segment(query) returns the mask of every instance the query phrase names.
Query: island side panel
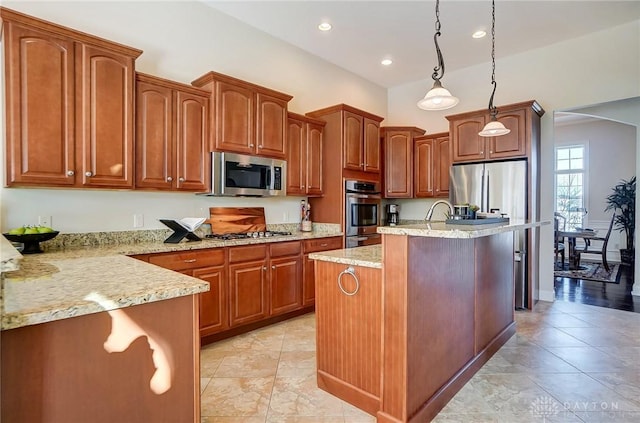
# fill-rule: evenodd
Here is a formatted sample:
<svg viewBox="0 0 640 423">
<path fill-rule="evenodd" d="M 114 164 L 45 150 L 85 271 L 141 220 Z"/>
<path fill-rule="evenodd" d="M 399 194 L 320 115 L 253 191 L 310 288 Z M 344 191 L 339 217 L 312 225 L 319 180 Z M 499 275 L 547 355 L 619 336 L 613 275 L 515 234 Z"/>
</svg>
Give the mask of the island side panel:
<svg viewBox="0 0 640 423">
<path fill-rule="evenodd" d="M 4 331 L 0 333 L 2 353 L 2 421 L 13 422 L 49 421 L 56 422 L 114 422 L 171 421 L 198 422 L 200 418 L 199 373 L 198 296 L 188 296 L 120 309 L 138 325 L 159 342 L 168 355 L 173 370 L 170 389 L 159 395 L 150 390 L 150 380 L 156 370 L 152 357 L 152 352 L 146 336 L 137 337 L 125 351 L 108 353 L 103 345 L 112 331 L 112 320 L 107 311 Z"/>
<path fill-rule="evenodd" d="M 479 238 L 476 242 L 477 289 L 475 318 L 476 324 L 475 354 L 479 354 L 496 336 L 514 322 L 514 311 L 515 307 L 514 294 L 514 273 L 513 232 L 507 232 L 488 237 Z"/>
<path fill-rule="evenodd" d="M 352 266 L 360 285 L 355 295 L 349 296 L 342 292 L 338 286 L 338 277 L 349 265 L 316 260 L 315 267 L 316 293 L 317 375 L 319 387 L 365 411 L 374 414 L 380 409 L 382 330 L 381 326 L 382 302 L 381 269 L 356 266 Z M 356 291 L 355 279 L 348 274 L 343 274 L 341 280 L 344 290 L 349 293 Z"/>
<path fill-rule="evenodd" d="M 415 237 L 409 237 L 407 295 L 408 336 L 407 340 L 408 372 L 408 387 L 407 410 L 410 422 L 417 412 L 432 400 L 433 396 L 474 357 L 474 317 L 475 273 L 474 249 L 477 239 L 458 239 Z"/>
</svg>

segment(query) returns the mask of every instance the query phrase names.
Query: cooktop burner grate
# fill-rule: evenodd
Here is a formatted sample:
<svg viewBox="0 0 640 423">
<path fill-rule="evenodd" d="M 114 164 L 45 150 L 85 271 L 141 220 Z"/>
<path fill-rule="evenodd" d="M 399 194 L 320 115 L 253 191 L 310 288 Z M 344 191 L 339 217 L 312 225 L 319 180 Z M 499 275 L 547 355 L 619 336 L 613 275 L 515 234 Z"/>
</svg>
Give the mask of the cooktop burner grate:
<svg viewBox="0 0 640 423">
<path fill-rule="evenodd" d="M 266 231 L 262 232 L 250 232 L 238 233 L 216 234 L 209 234 L 205 236 L 208 238 L 223 240 L 245 239 L 252 238 L 265 238 L 279 236 L 284 236 L 291 235 L 291 232 L 277 231 Z"/>
</svg>

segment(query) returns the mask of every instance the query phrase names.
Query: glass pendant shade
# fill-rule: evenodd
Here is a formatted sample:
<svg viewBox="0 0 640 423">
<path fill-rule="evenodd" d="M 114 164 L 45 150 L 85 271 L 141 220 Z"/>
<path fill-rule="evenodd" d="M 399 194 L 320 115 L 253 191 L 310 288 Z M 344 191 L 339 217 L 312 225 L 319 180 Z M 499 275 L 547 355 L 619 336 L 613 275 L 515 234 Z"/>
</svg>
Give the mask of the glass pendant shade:
<svg viewBox="0 0 640 423">
<path fill-rule="evenodd" d="M 452 96 L 450 92 L 442 86 L 439 80 L 436 80 L 431 90 L 428 91 L 424 98 L 417 103 L 417 105 L 420 109 L 427 110 L 443 110 L 451 108 L 458 104 L 459 100 L 457 97 Z"/>
<path fill-rule="evenodd" d="M 500 122 L 492 118 L 492 120 L 486 124 L 482 131 L 478 133 L 479 136 L 486 137 L 493 137 L 498 136 L 505 135 L 511 132 L 510 129 L 508 129 Z"/>
</svg>

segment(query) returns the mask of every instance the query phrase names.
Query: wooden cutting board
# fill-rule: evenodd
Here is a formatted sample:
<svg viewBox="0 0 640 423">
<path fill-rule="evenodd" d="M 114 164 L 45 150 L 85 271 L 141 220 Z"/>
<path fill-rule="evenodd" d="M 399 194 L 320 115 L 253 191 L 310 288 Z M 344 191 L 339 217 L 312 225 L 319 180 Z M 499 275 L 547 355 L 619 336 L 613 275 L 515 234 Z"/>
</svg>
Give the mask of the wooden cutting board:
<svg viewBox="0 0 640 423">
<path fill-rule="evenodd" d="M 210 223 L 213 234 L 223 234 L 245 232 L 266 231 L 266 224 L 264 211 L 264 207 L 246 207 L 242 208 L 228 207 L 209 207 L 210 217 L 205 223 Z"/>
</svg>

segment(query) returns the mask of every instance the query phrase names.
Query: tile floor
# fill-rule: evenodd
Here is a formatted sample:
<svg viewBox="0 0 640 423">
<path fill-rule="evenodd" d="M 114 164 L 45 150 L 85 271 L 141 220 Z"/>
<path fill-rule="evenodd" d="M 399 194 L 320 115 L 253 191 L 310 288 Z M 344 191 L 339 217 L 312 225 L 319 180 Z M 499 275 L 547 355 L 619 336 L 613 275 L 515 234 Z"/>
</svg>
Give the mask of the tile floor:
<svg viewBox="0 0 640 423">
<path fill-rule="evenodd" d="M 463 388 L 440 413 L 434 421 L 443 423 L 456 422 L 640 422 L 640 314 L 568 302 L 557 301 L 553 303 L 540 303 L 534 312 L 516 312 L 517 333 Z M 315 326 L 314 313 L 202 347 L 201 358 L 202 423 L 349 423 L 374 422 L 375 418 L 318 389 L 315 382 Z"/>
</svg>

